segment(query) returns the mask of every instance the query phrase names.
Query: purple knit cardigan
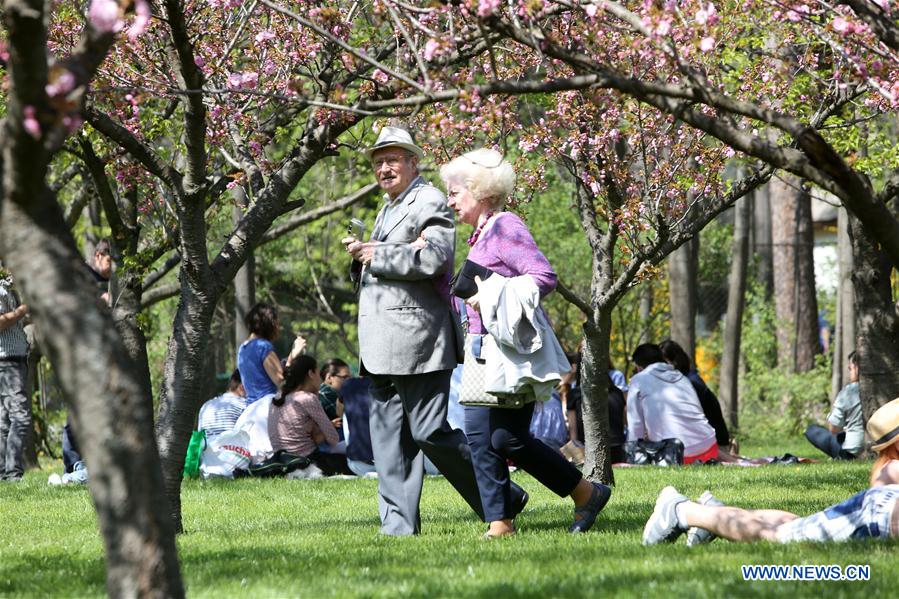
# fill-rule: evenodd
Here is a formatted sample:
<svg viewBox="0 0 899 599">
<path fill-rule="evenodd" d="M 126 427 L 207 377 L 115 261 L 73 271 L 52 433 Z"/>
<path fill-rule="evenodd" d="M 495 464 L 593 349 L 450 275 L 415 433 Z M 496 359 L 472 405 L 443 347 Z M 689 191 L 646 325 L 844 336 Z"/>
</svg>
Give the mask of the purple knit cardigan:
<svg viewBox="0 0 899 599">
<path fill-rule="evenodd" d="M 513 277 L 525 274 L 531 275 L 539 290 L 542 299 L 556 287 L 557 277 L 549 262 L 539 249 L 528 228 L 518 215 L 508 212 L 502 212 L 495 216 L 495 220 L 477 240 L 468 255 L 468 260 L 485 267 L 504 277 Z M 478 313 L 466 306 L 469 323 L 469 332 L 473 334 L 481 334 L 485 332 Z"/>
</svg>

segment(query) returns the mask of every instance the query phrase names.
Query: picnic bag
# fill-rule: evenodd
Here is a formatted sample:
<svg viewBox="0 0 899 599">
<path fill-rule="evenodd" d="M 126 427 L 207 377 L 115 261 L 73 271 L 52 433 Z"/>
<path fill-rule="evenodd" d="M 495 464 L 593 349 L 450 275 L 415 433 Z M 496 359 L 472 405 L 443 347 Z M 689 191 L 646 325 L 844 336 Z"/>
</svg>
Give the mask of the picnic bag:
<svg viewBox="0 0 899 599">
<path fill-rule="evenodd" d="M 684 461 L 684 445 L 678 438 L 669 438 L 657 442 L 642 440 L 630 441 L 625 443 L 624 448 L 627 463 L 638 465 L 656 465 L 661 466 L 682 465 Z"/>
</svg>

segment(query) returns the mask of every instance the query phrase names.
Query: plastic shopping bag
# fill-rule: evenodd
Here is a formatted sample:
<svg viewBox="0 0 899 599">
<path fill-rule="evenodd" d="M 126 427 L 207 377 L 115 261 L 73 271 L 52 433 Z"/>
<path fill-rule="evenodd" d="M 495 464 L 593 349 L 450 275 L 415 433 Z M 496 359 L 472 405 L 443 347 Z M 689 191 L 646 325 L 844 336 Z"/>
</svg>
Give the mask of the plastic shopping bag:
<svg viewBox="0 0 899 599">
<path fill-rule="evenodd" d="M 200 472 L 204 479 L 215 476 L 230 478 L 234 478 L 234 472 L 239 469 L 247 469 L 250 463 L 250 436 L 245 430 L 233 430 L 218 435 L 207 447 L 201 457 Z"/>
</svg>

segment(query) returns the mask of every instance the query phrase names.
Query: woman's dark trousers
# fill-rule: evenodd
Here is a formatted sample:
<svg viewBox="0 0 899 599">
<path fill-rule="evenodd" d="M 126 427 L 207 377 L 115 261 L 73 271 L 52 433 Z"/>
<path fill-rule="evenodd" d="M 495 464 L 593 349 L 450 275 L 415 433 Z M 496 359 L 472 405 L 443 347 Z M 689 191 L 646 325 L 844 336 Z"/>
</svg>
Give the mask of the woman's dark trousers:
<svg viewBox="0 0 899 599">
<path fill-rule="evenodd" d="M 562 497 L 569 496 L 582 478 L 581 473 L 560 454 L 529 435 L 529 428 L 534 409 L 534 402 L 517 409 L 508 409 L 465 406 L 465 425 L 486 522 L 514 518 L 514 500 L 510 482 L 507 460 L 512 460 L 517 466 L 530 474 L 546 487 Z"/>
</svg>

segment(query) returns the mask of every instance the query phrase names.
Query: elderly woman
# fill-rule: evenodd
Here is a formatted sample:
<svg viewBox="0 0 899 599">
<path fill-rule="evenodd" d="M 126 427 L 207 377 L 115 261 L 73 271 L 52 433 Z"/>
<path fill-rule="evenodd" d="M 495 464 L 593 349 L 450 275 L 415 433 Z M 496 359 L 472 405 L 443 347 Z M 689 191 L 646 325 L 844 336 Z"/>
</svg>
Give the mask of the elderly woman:
<svg viewBox="0 0 899 599">
<path fill-rule="evenodd" d="M 611 495 L 610 487 L 585 480 L 579 471 L 558 453 L 529 435 L 529 427 L 534 410 L 534 400 L 517 408 L 465 407 L 465 425 L 484 511 L 489 528 L 485 536 L 489 538 L 515 534 L 513 519 L 516 515 L 507 463 L 509 459 L 559 496 L 572 498 L 575 508 L 574 522 L 568 530 L 574 533 L 585 532 L 590 528 Z M 471 247 L 468 260 L 503 277 L 530 275 L 543 297 L 556 286 L 556 275 L 521 219 L 511 212 L 503 212 L 501 208 L 515 186 L 515 170 L 498 152 L 488 149 L 479 149 L 456 158 L 441 168 L 440 175 L 447 189 L 448 203 L 461 221 L 475 229 L 467 242 Z M 468 335 L 484 335 L 485 331 L 479 314 L 477 296 L 467 299 Z"/>
</svg>

